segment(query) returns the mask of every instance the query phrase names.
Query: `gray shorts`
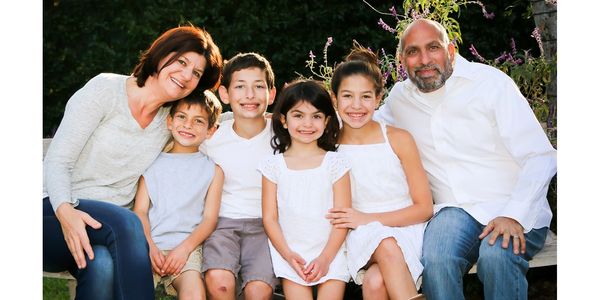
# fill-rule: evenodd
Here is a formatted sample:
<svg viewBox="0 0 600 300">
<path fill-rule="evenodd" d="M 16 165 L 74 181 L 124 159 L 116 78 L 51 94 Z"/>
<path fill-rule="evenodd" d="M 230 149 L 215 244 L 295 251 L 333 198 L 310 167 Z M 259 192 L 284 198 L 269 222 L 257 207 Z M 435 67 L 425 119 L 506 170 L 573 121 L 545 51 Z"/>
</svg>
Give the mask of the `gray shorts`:
<svg viewBox="0 0 600 300">
<path fill-rule="evenodd" d="M 258 280 L 262 281 L 270 285 L 274 290 L 278 282 L 273 270 L 267 236 L 265 232 L 261 218 L 232 219 L 223 217 L 219 217 L 217 226 L 215 230 L 203 244 L 203 252 L 202 273 L 212 269 L 222 269 L 230 271 L 236 276 L 237 281 L 241 281 L 241 289 L 243 289 L 248 282 Z"/>
</svg>

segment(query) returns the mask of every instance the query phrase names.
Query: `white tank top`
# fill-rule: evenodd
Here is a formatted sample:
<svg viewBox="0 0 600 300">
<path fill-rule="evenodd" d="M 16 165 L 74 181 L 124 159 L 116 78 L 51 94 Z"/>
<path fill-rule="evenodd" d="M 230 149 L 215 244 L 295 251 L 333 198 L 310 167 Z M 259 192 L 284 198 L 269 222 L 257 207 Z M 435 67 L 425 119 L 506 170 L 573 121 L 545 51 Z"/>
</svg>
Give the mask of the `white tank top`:
<svg viewBox="0 0 600 300">
<path fill-rule="evenodd" d="M 339 144 L 338 152 L 345 153 L 351 164 L 352 207 L 360 211 L 368 213 L 385 212 L 406 207 L 412 204 L 407 181 L 401 162 L 393 150 L 388 140 L 386 126 L 380 123 L 380 125 L 385 141 L 377 144 L 357 145 Z"/>
</svg>

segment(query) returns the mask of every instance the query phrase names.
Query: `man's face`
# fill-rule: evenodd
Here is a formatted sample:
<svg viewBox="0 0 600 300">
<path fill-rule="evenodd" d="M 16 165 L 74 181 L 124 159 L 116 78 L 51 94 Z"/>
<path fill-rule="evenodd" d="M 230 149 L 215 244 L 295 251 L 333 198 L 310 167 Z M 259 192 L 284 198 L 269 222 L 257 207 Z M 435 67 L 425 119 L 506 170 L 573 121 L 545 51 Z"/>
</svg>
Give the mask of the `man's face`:
<svg viewBox="0 0 600 300">
<path fill-rule="evenodd" d="M 438 31 L 432 25 L 425 23 L 419 23 L 412 26 L 404 39 L 403 50 L 400 55 L 400 59 L 403 65 L 406 69 L 410 80 L 417 86 L 419 90 L 426 93 L 434 91 L 442 87 L 453 72 L 452 62 L 454 59 L 454 45 L 450 43 L 446 46 L 443 42 Z"/>
</svg>

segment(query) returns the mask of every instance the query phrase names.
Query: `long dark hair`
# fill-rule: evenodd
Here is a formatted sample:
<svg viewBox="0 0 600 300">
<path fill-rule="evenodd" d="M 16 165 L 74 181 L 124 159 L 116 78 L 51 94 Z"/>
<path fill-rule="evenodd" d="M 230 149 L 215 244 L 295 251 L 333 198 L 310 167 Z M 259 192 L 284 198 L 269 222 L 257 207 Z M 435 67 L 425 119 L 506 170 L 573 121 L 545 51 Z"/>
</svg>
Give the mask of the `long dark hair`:
<svg viewBox="0 0 600 300">
<path fill-rule="evenodd" d="M 336 142 L 340 131 L 339 121 L 336 114 L 331 97 L 324 85 L 313 80 L 296 80 L 285 87 L 279 96 L 274 108 L 272 119 L 272 125 L 274 136 L 271 141 L 271 145 L 274 149 L 274 153 L 282 153 L 286 151 L 291 144 L 291 138 L 289 132 L 283 125 L 281 118 L 286 116 L 287 112 L 298 103 L 303 102 L 309 103 L 325 115 L 328 120 L 323 134 L 317 141 L 318 146 L 327 151 L 335 151 L 337 148 Z"/>
</svg>

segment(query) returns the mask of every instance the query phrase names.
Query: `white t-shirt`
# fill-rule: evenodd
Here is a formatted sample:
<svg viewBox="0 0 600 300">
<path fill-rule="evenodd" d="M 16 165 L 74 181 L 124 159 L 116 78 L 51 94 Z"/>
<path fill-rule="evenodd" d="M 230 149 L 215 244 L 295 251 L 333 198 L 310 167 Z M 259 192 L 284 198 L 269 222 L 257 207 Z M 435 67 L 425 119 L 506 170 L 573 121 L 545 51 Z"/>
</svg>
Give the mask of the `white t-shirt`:
<svg viewBox="0 0 600 300">
<path fill-rule="evenodd" d="M 234 219 L 249 218 L 262 218 L 261 204 L 262 186 L 262 175 L 257 169 L 259 163 L 274 153 L 270 143 L 272 136 L 271 120 L 267 118 L 267 123 L 262 132 L 250 139 L 240 137 L 233 129 L 234 120 L 228 120 L 223 122 L 213 136 L 201 145 L 200 150 L 208 156 L 224 170 L 224 181 L 220 212 L 220 216 Z"/>
<path fill-rule="evenodd" d="M 549 183 L 556 171 L 556 153 L 527 102 L 512 79 L 498 69 L 482 64 L 469 62 L 457 54 L 453 73 L 442 88 L 430 93 L 422 93 L 409 79 L 396 84 L 375 117 L 389 124 L 409 131 L 414 137 L 431 185 L 436 212 L 446 206 L 462 207 L 479 222 L 484 225 L 496 217 L 505 216 L 516 220 L 528 231 L 532 229 L 549 226 L 552 216 L 546 197 Z"/>
</svg>

